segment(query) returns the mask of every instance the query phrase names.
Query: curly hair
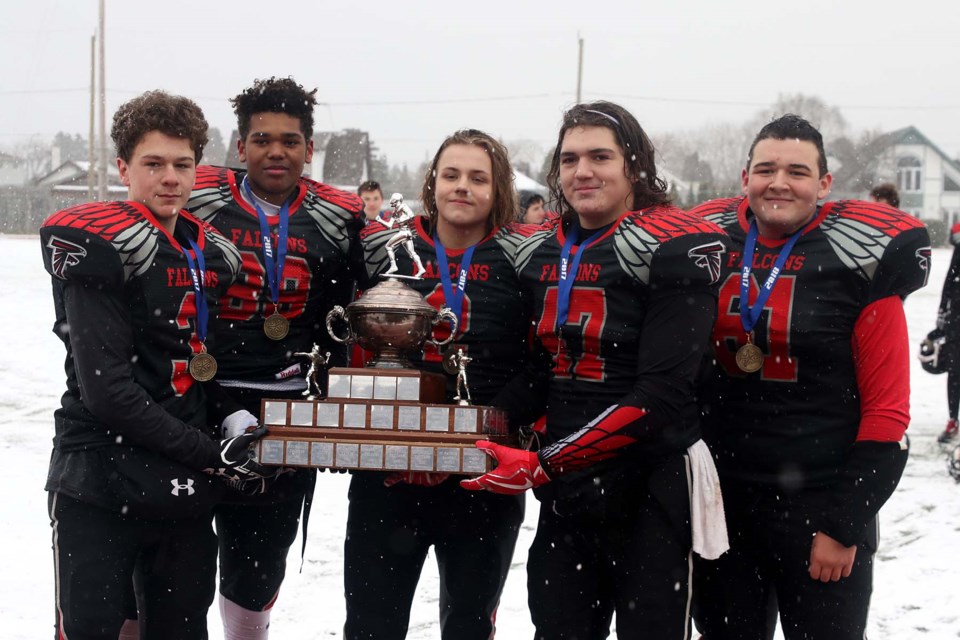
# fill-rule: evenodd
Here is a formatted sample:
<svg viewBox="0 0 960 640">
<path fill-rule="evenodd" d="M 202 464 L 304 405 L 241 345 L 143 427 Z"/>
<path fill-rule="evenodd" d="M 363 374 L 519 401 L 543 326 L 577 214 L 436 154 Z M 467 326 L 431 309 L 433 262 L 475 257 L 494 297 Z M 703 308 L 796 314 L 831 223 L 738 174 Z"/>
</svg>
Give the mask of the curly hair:
<svg viewBox="0 0 960 640">
<path fill-rule="evenodd" d="M 190 99 L 157 90 L 147 92 L 125 103 L 118 108 L 113 117 L 111 135 L 118 156 L 126 162 L 130 162 L 135 148 L 147 133 L 157 131 L 174 138 L 187 139 L 195 154 L 195 163 L 200 162 L 204 148 L 208 141 L 208 124 L 200 107 Z"/>
<path fill-rule="evenodd" d="M 317 88 L 307 91 L 290 77 L 282 78 L 271 77 L 267 79 L 256 79 L 253 85 L 230 100 L 236 115 L 240 138 L 245 140 L 250 130 L 251 117 L 258 113 L 282 113 L 297 118 L 300 122 L 301 132 L 308 141 L 312 138 L 314 125 L 313 112 L 317 102 L 316 98 Z"/>
<path fill-rule="evenodd" d="M 439 147 L 425 174 L 420 196 L 425 211 L 429 219 L 431 228 L 435 227 L 439 215 L 434 192 L 439 159 L 445 149 L 453 145 L 474 145 L 486 151 L 491 160 L 493 188 L 493 200 L 489 222 L 490 229 L 499 227 L 515 219 L 518 211 L 517 197 L 513 181 L 513 172 L 506 147 L 487 133 L 474 129 L 462 129 L 447 137 Z"/>
</svg>

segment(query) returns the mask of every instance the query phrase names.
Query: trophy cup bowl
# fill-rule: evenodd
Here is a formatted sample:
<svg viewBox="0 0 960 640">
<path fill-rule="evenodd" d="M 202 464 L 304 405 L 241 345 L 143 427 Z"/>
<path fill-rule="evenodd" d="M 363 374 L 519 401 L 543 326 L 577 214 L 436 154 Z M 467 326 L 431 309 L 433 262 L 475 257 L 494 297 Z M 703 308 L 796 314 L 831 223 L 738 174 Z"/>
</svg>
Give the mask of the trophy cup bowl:
<svg viewBox="0 0 960 640">
<path fill-rule="evenodd" d="M 419 352 L 426 341 L 440 348 L 453 340 L 458 325 L 456 316 L 446 307 L 438 311 L 426 302 L 416 291 L 394 278 L 389 278 L 370 289 L 359 299 L 347 305 L 346 309 L 336 305 L 326 316 L 326 327 L 331 337 L 339 343 L 356 344 L 374 355 L 366 367 L 399 368 L 408 368 L 412 366 L 405 354 Z M 451 326 L 450 335 L 441 342 L 432 338 L 433 328 L 445 319 Z M 343 337 L 337 336 L 332 324 L 337 318 L 347 323 L 347 335 Z"/>
</svg>

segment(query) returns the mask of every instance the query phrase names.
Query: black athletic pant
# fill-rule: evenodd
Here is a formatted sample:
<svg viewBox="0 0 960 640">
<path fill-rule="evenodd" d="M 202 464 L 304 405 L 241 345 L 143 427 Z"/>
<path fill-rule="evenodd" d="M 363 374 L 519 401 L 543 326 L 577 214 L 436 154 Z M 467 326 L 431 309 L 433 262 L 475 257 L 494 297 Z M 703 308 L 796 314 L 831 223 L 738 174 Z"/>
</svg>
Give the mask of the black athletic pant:
<svg viewBox="0 0 960 640">
<path fill-rule="evenodd" d="M 383 486 L 385 474 L 373 472 L 357 472 L 350 485 L 344 575 L 347 616 L 344 631 L 344 640 L 401 640 L 406 637 L 410 610 L 421 571 L 430 546 L 434 545 L 440 576 L 440 625 L 442 640 L 489 640 L 494 628 L 493 619 L 508 572 L 524 511 L 524 496 L 501 496 L 485 492 L 470 492 L 459 487 L 460 477 L 455 476 L 433 488 L 401 483 L 388 488 Z"/>
<path fill-rule="evenodd" d="M 601 640 L 607 638 L 614 613 L 618 638 L 622 640 L 644 639 L 681 640 L 689 637 L 691 550 L 689 490 L 686 458 L 679 455 L 654 469 L 648 476 L 633 478 L 631 487 L 621 487 L 629 498 L 623 501 L 627 506 L 618 517 L 598 518 L 583 512 L 560 517 L 551 503 L 543 502 L 538 528 L 528 559 L 528 598 L 537 640 Z"/>
<path fill-rule="evenodd" d="M 787 640 L 863 640 L 872 586 L 872 565 L 877 539 L 875 522 L 869 529 L 864 541 L 859 545 L 851 576 L 836 582 L 823 583 L 810 577 L 808 572 L 811 543 L 830 493 L 823 490 L 802 492 L 789 495 L 766 488 L 728 481 L 722 484 L 731 550 L 715 561 L 697 560 L 695 564 L 695 615 L 698 628 L 708 640 L 764 640 L 770 637 L 767 604 L 773 595 L 778 606 L 782 630 Z"/>
<path fill-rule="evenodd" d="M 58 631 L 56 636 L 77 640 L 115 640 L 134 600 L 134 579 L 137 583 L 141 637 L 150 640 L 185 639 L 207 639 L 207 611 L 215 596 L 216 542 L 209 517 L 162 522 L 129 517 L 52 492 L 48 496 L 48 510 L 52 525 Z"/>
<path fill-rule="evenodd" d="M 287 555 L 297 535 L 302 508 L 306 499 L 312 498 L 317 472 L 312 469 L 300 469 L 293 473 L 286 473 L 277 480 L 263 496 L 248 498 L 239 494 L 231 495 L 230 502 L 216 506 L 215 514 L 216 529 L 219 542 L 220 594 L 248 610 L 262 611 L 273 605 L 285 575 Z M 303 399 L 300 392 L 270 392 L 231 388 L 227 391 L 249 411 L 259 417 L 261 398 Z"/>
<path fill-rule="evenodd" d="M 949 418 L 955 420 L 958 418 L 958 408 L 960 408 L 960 367 L 956 367 L 952 363 L 947 373 L 948 416 Z"/>
</svg>

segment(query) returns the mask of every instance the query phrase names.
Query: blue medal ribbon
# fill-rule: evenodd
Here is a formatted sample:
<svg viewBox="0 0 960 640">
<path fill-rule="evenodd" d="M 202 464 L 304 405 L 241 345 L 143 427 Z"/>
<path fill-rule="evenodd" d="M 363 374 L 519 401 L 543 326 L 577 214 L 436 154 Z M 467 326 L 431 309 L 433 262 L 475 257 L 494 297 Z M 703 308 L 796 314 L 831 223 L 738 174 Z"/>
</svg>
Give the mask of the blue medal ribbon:
<svg viewBox="0 0 960 640">
<path fill-rule="evenodd" d="M 740 287 L 740 314 L 742 326 L 747 334 L 751 333 L 758 320 L 790 253 L 803 231 L 804 226 L 791 236 L 781 249 L 772 269 L 760 290 L 757 298 L 753 304 L 749 305 L 750 277 L 757 239 L 759 234 L 755 218 L 753 219 L 746 237 L 742 261 Z"/>
<path fill-rule="evenodd" d="M 457 316 L 458 327 L 462 327 L 461 319 L 464 295 L 473 254 L 477 245 L 472 245 L 465 250 L 461 258 L 456 287 L 452 283 L 445 249 L 439 238 L 438 234 L 434 232 L 433 238 L 435 246 L 439 273 L 444 295 L 444 304 Z"/>
<path fill-rule="evenodd" d="M 208 305 L 204 290 L 203 278 L 205 271 L 205 262 L 203 254 L 198 245 L 193 239 L 187 238 L 193 253 L 196 257 L 196 262 L 191 253 L 178 245 L 187 261 L 195 296 L 197 338 L 203 346 L 207 334 L 208 314 Z M 201 228 L 198 233 L 203 233 Z"/>
<path fill-rule="evenodd" d="M 571 260 L 572 248 L 578 243 L 580 232 L 580 227 L 578 223 L 574 222 L 567 234 L 560 256 L 560 268 L 558 290 L 557 313 L 557 322 L 556 331 L 558 335 L 568 319 L 571 293 L 577 277 L 578 267 L 583 254 L 589 245 L 595 241 L 602 234 L 609 229 L 610 225 L 605 226 L 597 230 L 586 239 Z"/>
<path fill-rule="evenodd" d="M 280 284 L 283 274 L 287 247 L 289 220 L 289 200 L 283 203 L 279 211 L 278 240 L 275 253 L 267 216 L 256 201 L 246 176 L 245 176 L 242 183 L 250 201 L 256 210 L 260 226 L 261 233 L 262 251 L 266 275 L 271 297 L 275 309 L 279 302 Z"/>
</svg>

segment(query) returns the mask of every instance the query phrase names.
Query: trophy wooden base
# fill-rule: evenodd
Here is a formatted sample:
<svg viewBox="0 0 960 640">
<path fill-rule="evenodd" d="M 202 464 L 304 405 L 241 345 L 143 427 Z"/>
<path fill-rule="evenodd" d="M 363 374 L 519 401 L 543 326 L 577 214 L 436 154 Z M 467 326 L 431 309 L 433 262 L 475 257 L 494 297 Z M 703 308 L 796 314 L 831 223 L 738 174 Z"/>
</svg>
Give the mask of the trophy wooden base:
<svg viewBox="0 0 960 640">
<path fill-rule="evenodd" d="M 258 442 L 259 461 L 266 465 L 400 471 L 429 471 L 456 474 L 481 474 L 491 469 L 491 458 L 473 446 L 477 440 L 487 439 L 503 444 L 510 444 L 505 413 L 491 407 L 441 404 L 445 394 L 445 380 L 441 375 L 406 369 L 368 369 L 334 368 L 329 371 L 328 396 L 326 400 L 262 400 L 262 423 L 268 427 L 270 433 Z"/>
</svg>

